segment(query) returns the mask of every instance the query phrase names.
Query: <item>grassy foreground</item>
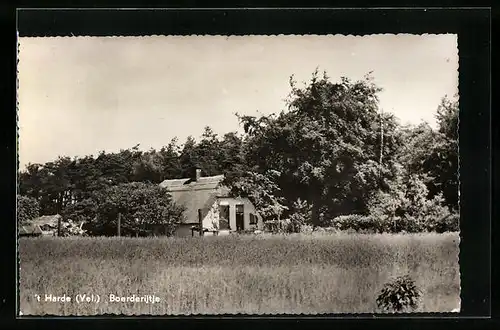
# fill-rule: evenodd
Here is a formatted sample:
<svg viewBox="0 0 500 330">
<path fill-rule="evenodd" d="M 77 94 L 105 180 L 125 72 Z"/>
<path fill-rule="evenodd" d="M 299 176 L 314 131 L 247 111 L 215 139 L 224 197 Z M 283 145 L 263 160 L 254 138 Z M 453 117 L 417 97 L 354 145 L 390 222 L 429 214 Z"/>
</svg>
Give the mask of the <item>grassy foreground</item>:
<svg viewBox="0 0 500 330">
<path fill-rule="evenodd" d="M 409 273 L 423 293 L 422 302 L 418 312 L 449 312 L 460 305 L 460 277 L 458 261 L 459 237 L 458 233 L 405 235 L 380 234 L 370 235 L 333 234 L 244 237 L 166 238 L 52 238 L 19 239 L 20 272 L 20 309 L 23 315 L 41 315 L 156 314 L 221 314 L 244 313 L 248 314 L 301 313 L 372 313 L 378 311 L 375 300 L 382 287 L 391 277 Z M 109 302 L 110 293 L 117 296 L 154 295 L 160 299 L 160 303 L 128 302 Z M 79 294 L 99 295 L 101 301 L 77 303 L 74 297 Z M 45 294 L 72 297 L 71 302 L 44 302 Z M 36 295 L 41 295 L 41 301 L 36 300 Z"/>
</svg>

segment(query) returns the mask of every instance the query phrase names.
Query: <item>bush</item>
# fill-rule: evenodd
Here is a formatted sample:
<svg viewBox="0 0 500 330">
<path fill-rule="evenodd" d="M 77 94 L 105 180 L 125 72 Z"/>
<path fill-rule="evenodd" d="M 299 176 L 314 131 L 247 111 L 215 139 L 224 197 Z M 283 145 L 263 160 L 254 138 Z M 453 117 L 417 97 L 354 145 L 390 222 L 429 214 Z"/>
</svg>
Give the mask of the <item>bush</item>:
<svg viewBox="0 0 500 330">
<path fill-rule="evenodd" d="M 428 190 L 424 182 L 424 177 L 417 175 L 411 175 L 400 182 L 395 183 L 388 192 L 379 191 L 370 198 L 369 207 L 369 211 L 372 216 L 379 219 L 385 219 L 386 227 L 384 230 L 390 232 L 399 232 L 403 231 L 410 232 L 434 231 L 441 232 L 458 230 L 459 228 L 456 218 L 450 215 L 450 211 L 444 204 L 444 200 L 441 194 L 437 194 L 431 199 L 428 198 Z"/>
<path fill-rule="evenodd" d="M 391 226 L 391 228 L 390 232 L 401 232 L 416 233 L 425 231 L 425 227 L 423 223 L 418 219 L 412 216 L 406 214 L 402 217 L 396 217 L 393 222 L 395 223 Z"/>
<path fill-rule="evenodd" d="M 28 196 L 18 195 L 17 198 L 17 218 L 18 224 L 22 225 L 27 224 L 32 220 L 39 217 L 39 212 L 40 208 L 39 204 L 37 200 Z"/>
<path fill-rule="evenodd" d="M 309 234 L 310 234 L 314 231 L 314 227 L 310 225 L 302 225 L 300 229 L 300 233 Z"/>
<path fill-rule="evenodd" d="M 330 221 L 329 226 L 343 231 L 352 230 L 358 232 L 375 232 L 379 233 L 387 231 L 389 225 L 387 222 L 387 220 L 382 217 L 378 218 L 376 217 L 357 214 L 353 214 L 349 215 L 345 215 L 339 216 Z"/>
<path fill-rule="evenodd" d="M 60 236 L 66 237 L 71 236 L 87 236 L 87 232 L 71 220 L 67 220 L 69 221 L 63 222 L 61 224 L 61 229 Z"/>
<path fill-rule="evenodd" d="M 304 201 L 299 198 L 293 203 L 293 214 L 291 214 L 289 219 L 290 223 L 287 228 L 289 233 L 298 233 L 309 230 L 305 226 L 310 223 L 311 215 L 311 208 L 307 201 Z"/>
<path fill-rule="evenodd" d="M 408 274 L 404 276 L 401 276 L 390 282 L 385 284 L 376 300 L 378 306 L 386 311 L 402 312 L 415 310 L 418 306 L 419 299 L 421 295 L 420 290 L 416 287 L 415 283 Z"/>
<path fill-rule="evenodd" d="M 291 229 L 292 228 L 291 221 L 288 219 L 282 219 L 280 220 L 270 220 L 265 222 L 264 225 L 264 229 L 265 231 L 277 234 L 283 234 L 292 232 Z"/>
<path fill-rule="evenodd" d="M 304 201 L 299 198 L 293 204 L 293 212 L 288 219 L 277 220 L 267 221 L 266 223 L 265 230 L 275 233 L 312 233 L 312 226 L 309 225 L 311 216 L 311 208 L 307 201 Z"/>
<path fill-rule="evenodd" d="M 451 232 L 455 232 L 460 230 L 460 218 L 459 214 L 449 214 L 447 215 L 430 219 L 427 221 L 426 226 L 427 231 L 434 231 L 438 233 Z"/>
<path fill-rule="evenodd" d="M 167 190 L 155 184 L 133 182 L 108 187 L 103 190 L 94 191 L 89 199 L 80 202 L 70 207 L 64 215 L 64 219 L 72 219 L 79 222 L 83 220 L 87 221 L 86 228 L 91 235 L 97 235 L 113 236 L 116 232 L 118 215 L 121 215 L 121 234 L 125 236 L 132 235 L 146 236 L 152 233 L 154 227 L 162 227 L 162 231 L 168 236 L 172 235 L 175 229 L 175 224 L 181 220 L 183 216 L 184 208 L 176 204 Z"/>
<path fill-rule="evenodd" d="M 400 216 L 389 217 L 381 215 L 377 216 L 355 214 L 338 216 L 327 223 L 327 226 L 343 231 L 349 231 L 361 233 L 394 233 L 405 232 L 409 233 L 428 232 L 435 232 L 439 233 L 459 231 L 459 215 L 442 212 L 445 214 L 426 215 L 428 216 L 418 218 L 407 214 Z"/>
</svg>

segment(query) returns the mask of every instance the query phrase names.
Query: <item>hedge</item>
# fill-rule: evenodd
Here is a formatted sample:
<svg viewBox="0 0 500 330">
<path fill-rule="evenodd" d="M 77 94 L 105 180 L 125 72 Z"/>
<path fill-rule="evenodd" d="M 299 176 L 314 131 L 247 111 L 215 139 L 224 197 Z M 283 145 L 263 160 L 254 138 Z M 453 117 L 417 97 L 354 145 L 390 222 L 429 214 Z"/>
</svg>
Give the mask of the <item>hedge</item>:
<svg viewBox="0 0 500 330">
<path fill-rule="evenodd" d="M 398 232 L 407 232 L 411 233 L 424 232 L 438 232 L 438 233 L 459 231 L 460 228 L 459 223 L 460 218 L 458 214 L 452 214 L 441 217 L 437 217 L 424 219 L 418 219 L 409 216 L 389 218 L 377 217 L 366 215 L 352 214 L 339 216 L 331 220 L 328 225 L 339 230 L 353 230 L 357 232 L 372 232 L 376 233 L 389 232 L 393 233 Z"/>
</svg>

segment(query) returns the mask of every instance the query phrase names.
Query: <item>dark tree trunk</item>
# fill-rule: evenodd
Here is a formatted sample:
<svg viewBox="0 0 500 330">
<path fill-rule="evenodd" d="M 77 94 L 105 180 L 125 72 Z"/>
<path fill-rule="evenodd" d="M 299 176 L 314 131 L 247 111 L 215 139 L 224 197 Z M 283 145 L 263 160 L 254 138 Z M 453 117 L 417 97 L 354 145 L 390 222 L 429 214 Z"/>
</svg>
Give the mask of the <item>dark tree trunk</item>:
<svg viewBox="0 0 500 330">
<path fill-rule="evenodd" d="M 61 217 L 58 218 L 57 227 L 57 236 L 60 237 L 61 235 Z"/>
<path fill-rule="evenodd" d="M 64 191 L 58 194 L 56 208 L 57 211 L 55 212 L 60 215 L 63 209 L 64 195 Z"/>
<path fill-rule="evenodd" d="M 314 200 L 313 198 L 313 203 L 311 211 L 311 223 L 314 228 L 318 227 L 321 225 L 320 222 L 319 210 L 320 204 L 319 198 L 315 198 Z"/>
</svg>

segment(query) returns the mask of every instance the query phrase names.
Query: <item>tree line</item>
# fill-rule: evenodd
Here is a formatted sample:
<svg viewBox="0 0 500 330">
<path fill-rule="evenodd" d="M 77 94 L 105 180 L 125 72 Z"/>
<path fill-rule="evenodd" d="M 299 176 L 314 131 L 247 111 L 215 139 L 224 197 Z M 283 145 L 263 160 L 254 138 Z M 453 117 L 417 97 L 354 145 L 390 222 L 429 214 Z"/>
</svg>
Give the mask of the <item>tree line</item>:
<svg viewBox="0 0 500 330">
<path fill-rule="evenodd" d="M 105 202 L 95 196 L 122 186 L 130 191 L 139 189 L 138 183 L 156 185 L 164 180 L 191 176 L 196 168 L 200 168 L 205 176 L 223 174 L 232 194 L 249 197 L 266 220 L 287 219 L 302 213 L 302 222 L 324 227 L 332 219 L 351 214 L 380 216 L 395 221 L 419 221 L 427 217 L 437 217 L 458 212 L 458 98 L 445 96 L 436 107 L 437 130 L 426 123 L 415 125 L 401 125 L 393 113 L 381 112 L 377 97 L 381 90 L 370 75 L 359 81 L 342 78 L 337 82 L 332 82 L 325 72 L 322 76 L 316 70 L 309 81 L 300 88 L 291 76 L 286 110 L 268 115 L 255 116 L 237 115 L 244 133 L 229 132 L 220 137 L 207 125 L 198 141 L 191 135 L 181 145 L 175 137 L 159 150 L 140 151 L 138 146 L 114 152 L 102 152 L 95 156 L 63 157 L 44 164 L 28 164 L 27 168 L 19 173 L 19 193 L 38 202 L 40 214 L 66 214 L 73 217 L 95 218 L 97 205 L 92 212 L 87 210 L 90 205 L 97 203 L 102 206 Z"/>
</svg>

